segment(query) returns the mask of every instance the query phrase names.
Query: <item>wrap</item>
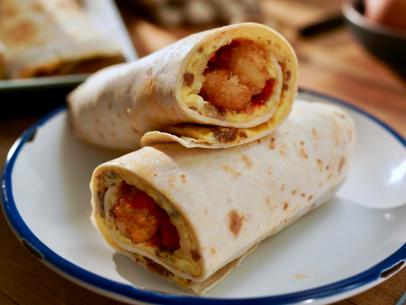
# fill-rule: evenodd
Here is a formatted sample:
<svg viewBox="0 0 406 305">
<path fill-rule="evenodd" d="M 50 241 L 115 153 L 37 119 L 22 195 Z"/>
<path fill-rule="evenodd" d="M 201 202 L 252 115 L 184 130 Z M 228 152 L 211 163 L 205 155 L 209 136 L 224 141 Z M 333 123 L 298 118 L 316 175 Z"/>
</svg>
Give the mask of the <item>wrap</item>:
<svg viewBox="0 0 406 305">
<path fill-rule="evenodd" d="M 124 61 L 119 47 L 112 39 L 107 38 L 94 27 L 89 18 L 75 0 L 0 0 L 0 38 L 8 49 L 7 64 L 8 76 L 12 78 L 25 78 L 29 77 L 83 73 L 90 73 L 108 65 Z"/>
<path fill-rule="evenodd" d="M 276 233 L 331 197 L 343 181 L 346 175 L 355 138 L 353 121 L 345 112 L 335 106 L 297 101 L 290 117 L 273 134 L 251 143 L 228 149 L 209 150 L 200 148 L 188 149 L 176 143 L 162 144 L 144 148 L 98 166 L 94 171 L 91 182 L 92 221 L 111 246 L 129 256 L 149 270 L 175 282 L 181 287 L 199 294 L 206 291 L 231 271 L 247 253 L 256 247 L 260 241 Z"/>
<path fill-rule="evenodd" d="M 187 147 L 202 147 L 209 148 L 230 147 L 250 142 L 271 133 L 288 115 L 297 90 L 297 62 L 294 51 L 287 41 L 278 33 L 266 26 L 253 23 L 242 23 L 210 30 L 189 36 L 134 63 L 120 65 L 102 70 L 91 77 L 70 95 L 68 99 L 73 127 L 78 137 L 90 143 L 110 148 L 125 150 L 133 150 L 141 145 L 149 145 L 161 142 L 177 142 Z"/>
</svg>

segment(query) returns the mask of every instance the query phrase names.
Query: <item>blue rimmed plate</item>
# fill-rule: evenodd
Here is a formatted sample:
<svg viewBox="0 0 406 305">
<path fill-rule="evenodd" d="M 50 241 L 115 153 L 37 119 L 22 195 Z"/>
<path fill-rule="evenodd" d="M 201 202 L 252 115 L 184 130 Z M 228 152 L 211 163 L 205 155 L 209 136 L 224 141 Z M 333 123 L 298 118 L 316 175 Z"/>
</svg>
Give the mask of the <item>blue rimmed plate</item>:
<svg viewBox="0 0 406 305">
<path fill-rule="evenodd" d="M 90 210 L 88 185 L 93 168 L 100 163 L 118 156 L 86 145 L 76 140 L 69 127 L 66 110 L 62 108 L 50 114 L 26 131 L 10 150 L 5 166 L 2 182 L 3 207 L 9 223 L 21 241 L 45 264 L 78 284 L 114 298 L 132 303 L 179 304 L 304 304 L 324 304 L 346 298 L 377 285 L 404 267 L 406 256 L 406 140 L 376 118 L 341 101 L 308 91 L 301 91 L 299 99 L 339 104 L 352 115 L 356 123 L 358 139 L 348 179 L 335 197 L 330 202 L 301 219 L 274 237 L 263 242 L 238 268 L 204 297 L 198 297 L 186 294 L 170 284 L 138 267 L 127 258 L 114 252 L 102 239 L 89 221 Z"/>
</svg>

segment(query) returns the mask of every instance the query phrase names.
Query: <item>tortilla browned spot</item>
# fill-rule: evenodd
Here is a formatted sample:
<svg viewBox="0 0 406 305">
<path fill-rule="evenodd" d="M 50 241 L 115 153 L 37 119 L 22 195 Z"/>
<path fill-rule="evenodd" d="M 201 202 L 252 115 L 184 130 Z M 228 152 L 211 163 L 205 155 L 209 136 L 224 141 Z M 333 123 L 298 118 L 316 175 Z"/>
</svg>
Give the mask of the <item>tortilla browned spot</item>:
<svg viewBox="0 0 406 305">
<path fill-rule="evenodd" d="M 175 176 L 171 176 L 168 181 L 168 184 L 170 188 L 175 188 L 176 186 L 176 178 Z"/>
<path fill-rule="evenodd" d="M 183 183 L 187 182 L 186 181 L 186 174 L 181 174 L 180 176 Z"/>
<path fill-rule="evenodd" d="M 240 172 L 231 167 L 227 165 L 223 165 L 222 168 L 225 171 L 236 177 L 240 176 L 241 174 Z"/>
<path fill-rule="evenodd" d="M 285 144 L 281 144 L 283 145 L 280 145 L 280 148 L 278 152 L 283 156 L 285 156 L 287 153 L 287 146 Z"/>
<path fill-rule="evenodd" d="M 193 260 L 195 261 L 199 261 L 201 258 L 200 254 L 195 250 L 191 250 L 190 252 Z"/>
<path fill-rule="evenodd" d="M 312 128 L 312 134 L 315 139 L 319 138 L 318 137 L 318 134 L 315 128 Z"/>
<path fill-rule="evenodd" d="M 189 87 L 193 84 L 194 79 L 194 75 L 192 73 L 186 72 L 183 76 L 184 83 Z"/>
<path fill-rule="evenodd" d="M 286 210 L 288 209 L 289 205 L 289 203 L 288 202 L 284 202 L 283 206 L 283 210 L 287 211 Z"/>
<path fill-rule="evenodd" d="M 324 170 L 323 169 L 323 163 L 321 159 L 317 159 L 316 161 L 320 171 Z"/>
<path fill-rule="evenodd" d="M 214 254 L 212 255 L 216 254 L 216 248 L 215 247 L 211 247 L 210 250 L 211 254 Z"/>
<path fill-rule="evenodd" d="M 217 127 L 213 129 L 213 134 L 214 136 L 219 142 L 224 143 L 230 142 L 234 141 L 237 137 L 238 131 L 238 129 L 234 128 L 229 128 Z"/>
<path fill-rule="evenodd" d="M 308 159 L 308 156 L 304 148 L 305 147 L 300 147 L 299 151 L 299 155 L 304 158 L 307 159 Z"/>
<path fill-rule="evenodd" d="M 341 173 L 341 172 L 344 166 L 346 161 L 344 157 L 341 157 L 339 164 L 338 170 L 339 172 L 340 175 Z"/>
<path fill-rule="evenodd" d="M 270 140 L 269 147 L 271 149 L 275 149 L 276 146 L 276 142 L 274 137 L 273 136 Z"/>
<path fill-rule="evenodd" d="M 234 210 L 231 210 L 229 213 L 229 228 L 235 237 L 237 237 L 242 227 L 244 216 L 239 214 L 238 211 Z"/>
<path fill-rule="evenodd" d="M 247 168 L 250 168 L 252 165 L 252 161 L 248 156 L 244 155 L 243 154 L 241 158 L 245 164 Z"/>
</svg>

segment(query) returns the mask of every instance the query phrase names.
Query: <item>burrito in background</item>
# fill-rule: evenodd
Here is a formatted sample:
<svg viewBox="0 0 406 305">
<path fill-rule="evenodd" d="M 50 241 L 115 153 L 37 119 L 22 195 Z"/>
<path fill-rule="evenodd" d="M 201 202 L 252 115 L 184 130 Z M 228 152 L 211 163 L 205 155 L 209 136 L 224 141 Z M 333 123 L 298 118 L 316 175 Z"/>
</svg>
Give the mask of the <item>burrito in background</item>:
<svg viewBox="0 0 406 305">
<path fill-rule="evenodd" d="M 199 148 L 189 149 L 175 143 L 149 146 L 98 166 L 94 171 L 91 182 L 93 222 L 111 246 L 130 257 L 149 270 L 173 281 L 181 287 L 199 294 L 205 292 L 228 274 L 262 240 L 276 233 L 331 197 L 344 180 L 347 173 L 355 139 L 354 125 L 350 116 L 338 107 L 330 105 L 297 101 L 289 118 L 273 134 L 253 142 L 229 149 L 208 150 Z"/>
<path fill-rule="evenodd" d="M 119 46 L 113 40 L 97 30 L 76 0 L 0 0 L 0 39 L 5 45 L 7 49 L 7 73 L 10 78 L 26 78 L 30 77 L 86 73 L 93 72 L 103 67 L 124 61 Z"/>
<path fill-rule="evenodd" d="M 202 32 L 189 36 L 136 62 L 107 68 L 93 75 L 70 95 L 68 99 L 71 118 L 74 130 L 77 136 L 87 142 L 109 148 L 124 150 L 134 150 L 140 146 L 166 142 L 178 142 L 186 147 L 218 148 L 235 146 L 253 141 L 271 133 L 288 115 L 297 90 L 297 61 L 294 51 L 288 42 L 278 33 L 266 26 L 254 23 L 242 23 Z"/>
</svg>

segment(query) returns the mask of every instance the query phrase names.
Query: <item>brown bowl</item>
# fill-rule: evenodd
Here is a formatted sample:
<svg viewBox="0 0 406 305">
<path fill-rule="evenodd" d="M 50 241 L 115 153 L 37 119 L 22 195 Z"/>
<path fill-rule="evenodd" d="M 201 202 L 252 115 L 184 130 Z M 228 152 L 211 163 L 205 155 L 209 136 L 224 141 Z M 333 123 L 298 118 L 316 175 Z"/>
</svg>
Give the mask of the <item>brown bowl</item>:
<svg viewBox="0 0 406 305">
<path fill-rule="evenodd" d="M 343 7 L 343 11 L 346 22 L 347 25 L 357 40 L 372 54 L 403 72 L 406 71 L 406 32 L 404 31 L 374 23 L 364 17 L 364 5 L 363 1 L 356 0 L 347 2 Z"/>
</svg>

